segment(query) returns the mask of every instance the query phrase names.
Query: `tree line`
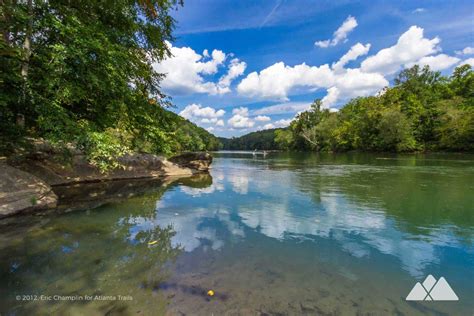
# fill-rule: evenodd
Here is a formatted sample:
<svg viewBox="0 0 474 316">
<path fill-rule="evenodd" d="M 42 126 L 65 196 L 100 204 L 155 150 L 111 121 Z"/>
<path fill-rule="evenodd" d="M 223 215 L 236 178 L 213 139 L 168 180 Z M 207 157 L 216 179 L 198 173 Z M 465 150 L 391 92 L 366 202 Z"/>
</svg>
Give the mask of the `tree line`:
<svg viewBox="0 0 474 316">
<path fill-rule="evenodd" d="M 130 0 L 100 1 L 78 0 L 73 1 L 55 0 L 3 0 L 1 5 L 0 22 L 2 33 L 0 40 L 0 81 L 1 85 L 0 104 L 0 154 L 9 155 L 21 148 L 27 147 L 31 138 L 43 138 L 56 145 L 74 144 L 88 155 L 90 162 L 106 168 L 114 163 L 115 158 L 129 151 L 140 151 L 152 153 L 169 153 L 186 150 L 207 150 L 216 149 L 219 143 L 216 137 L 166 109 L 172 105 L 171 100 L 160 89 L 160 82 L 164 75 L 154 72 L 152 64 L 171 56 L 165 41 L 172 41 L 175 22 L 170 13 L 182 5 L 181 0 Z"/>
<path fill-rule="evenodd" d="M 326 151 L 346 151 L 350 150 L 403 152 L 420 151 L 474 151 L 474 73 L 468 64 L 456 68 L 451 76 L 446 77 L 426 66 L 422 68 L 416 65 L 400 72 L 394 81 L 394 86 L 383 90 L 376 96 L 354 98 L 335 113 L 323 108 L 320 100 L 316 100 L 311 106 L 310 110 L 300 113 L 287 129 L 275 131 L 275 140 L 280 149 Z"/>
<path fill-rule="evenodd" d="M 315 100 L 308 111 L 298 114 L 287 128 L 255 132 L 236 138 L 221 140 L 224 149 L 273 149 L 303 151 L 320 151 L 339 152 L 355 150 L 362 151 L 410 152 L 419 151 L 474 151 L 474 73 L 469 65 L 458 66 L 448 78 L 426 66 L 422 68 L 416 65 L 411 68 L 403 70 L 396 76 L 393 87 L 386 88 L 375 96 L 353 98 L 336 113 L 322 107 L 321 99 Z"/>
</svg>

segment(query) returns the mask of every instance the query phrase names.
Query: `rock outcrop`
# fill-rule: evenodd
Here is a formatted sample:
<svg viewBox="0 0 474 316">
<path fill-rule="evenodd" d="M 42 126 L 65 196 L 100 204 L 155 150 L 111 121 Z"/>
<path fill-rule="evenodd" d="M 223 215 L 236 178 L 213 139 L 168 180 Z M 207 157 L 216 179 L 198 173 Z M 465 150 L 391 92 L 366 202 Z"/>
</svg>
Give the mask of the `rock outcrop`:
<svg viewBox="0 0 474 316">
<path fill-rule="evenodd" d="M 56 153 L 41 152 L 36 152 L 14 166 L 38 177 L 47 183 L 52 186 L 91 182 L 131 179 L 157 178 L 167 176 L 179 177 L 190 176 L 196 173 L 202 172 L 206 172 L 209 168 L 212 158 L 208 153 L 188 153 L 167 159 L 165 157 L 151 154 L 142 154 L 138 153 L 125 155 L 119 158 L 119 162 L 123 167 L 104 173 L 87 161 L 85 155 L 76 152 L 69 159 L 65 161 Z"/>
<path fill-rule="evenodd" d="M 200 152 L 194 153 L 196 152 L 187 152 L 189 153 L 184 153 L 173 157 L 168 160 L 180 166 L 185 168 L 189 168 L 200 171 L 206 171 L 209 169 L 212 162 L 212 156 L 208 153 Z"/>
<path fill-rule="evenodd" d="M 8 165 L 4 162 L 0 162 L 2 176 L 0 180 L 0 217 L 31 211 L 46 209 L 56 207 L 57 199 L 54 191 L 62 191 L 58 187 L 79 184 L 122 180 L 159 179 L 168 177 L 179 178 L 188 177 L 208 171 L 213 157 L 207 153 L 186 153 L 167 159 L 162 156 L 138 153 L 126 155 L 118 159 L 122 167 L 103 174 L 99 169 L 89 163 L 84 155 L 76 150 L 69 152 L 73 155 L 66 160 L 49 145 L 39 142 L 34 151 L 13 162 Z"/>
<path fill-rule="evenodd" d="M 2 162 L 0 164 L 0 172 L 1 176 L 0 183 L 0 218 L 15 214 L 43 210 L 56 207 L 57 201 L 57 196 L 49 185 L 37 177 L 31 174 L 10 166 Z"/>
</svg>

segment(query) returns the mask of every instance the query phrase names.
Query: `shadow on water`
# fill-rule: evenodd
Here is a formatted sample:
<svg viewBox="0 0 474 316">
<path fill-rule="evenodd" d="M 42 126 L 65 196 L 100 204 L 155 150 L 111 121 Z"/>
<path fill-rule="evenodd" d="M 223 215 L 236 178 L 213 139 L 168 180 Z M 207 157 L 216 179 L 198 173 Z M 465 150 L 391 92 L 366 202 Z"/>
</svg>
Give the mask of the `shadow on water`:
<svg viewBox="0 0 474 316">
<path fill-rule="evenodd" d="M 168 298 L 151 288 L 143 288 L 142 284 L 163 284 L 170 276 L 169 267 L 182 252 L 181 246 L 172 244 L 171 239 L 176 234 L 171 226 L 163 227 L 153 225 L 137 228 L 143 223 L 154 222 L 156 215 L 156 203 L 165 192 L 179 186 L 202 188 L 212 184 L 212 178 L 208 173 L 185 179 L 169 179 L 157 181 L 118 181 L 57 188 L 61 201 L 55 215 L 48 214 L 10 218 L 0 222 L 0 312 L 7 315 L 60 314 L 89 313 L 94 314 L 133 314 L 151 309 L 159 314 L 164 313 Z M 92 300 L 53 299 L 55 295 L 74 297 L 93 296 Z M 132 296 L 133 304 L 118 296 L 124 297 Z M 88 211 L 66 212 L 84 208 Z M 73 209 L 72 201 L 78 201 Z M 44 300 L 49 295 L 53 300 Z M 90 207 L 99 207 L 93 211 Z"/>
</svg>

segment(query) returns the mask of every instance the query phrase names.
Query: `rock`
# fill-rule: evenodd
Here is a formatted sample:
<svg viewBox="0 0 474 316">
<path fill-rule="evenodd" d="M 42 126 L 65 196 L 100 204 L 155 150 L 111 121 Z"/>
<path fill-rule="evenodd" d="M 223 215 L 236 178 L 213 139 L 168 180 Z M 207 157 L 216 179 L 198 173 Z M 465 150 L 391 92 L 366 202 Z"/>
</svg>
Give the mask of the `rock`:
<svg viewBox="0 0 474 316">
<path fill-rule="evenodd" d="M 180 166 L 197 170 L 202 171 L 208 171 L 212 162 L 212 157 L 209 153 L 201 152 L 194 153 L 193 151 L 188 153 L 184 153 L 173 157 L 168 160 Z"/>
<path fill-rule="evenodd" d="M 116 180 L 133 179 L 158 178 L 167 176 L 182 177 L 186 177 L 209 169 L 209 165 L 212 161 L 212 157 L 208 154 L 188 154 L 188 156 L 179 155 L 168 160 L 164 157 L 151 154 L 129 154 L 119 158 L 119 162 L 123 167 L 102 174 L 99 169 L 88 163 L 85 156 L 77 153 L 73 155 L 70 162 L 66 163 L 58 159 L 56 155 L 48 155 L 43 152 L 42 156 L 36 154 L 16 165 L 20 169 L 30 173 L 38 177 L 53 186 L 70 184 Z M 174 163 L 175 158 L 181 163 Z"/>
<path fill-rule="evenodd" d="M 57 201 L 57 196 L 52 190 L 50 186 L 40 179 L 28 173 L 0 162 L 0 173 L 2 176 L 0 179 L 0 218 L 12 215 L 26 212 L 43 210 L 56 207 Z"/>
</svg>

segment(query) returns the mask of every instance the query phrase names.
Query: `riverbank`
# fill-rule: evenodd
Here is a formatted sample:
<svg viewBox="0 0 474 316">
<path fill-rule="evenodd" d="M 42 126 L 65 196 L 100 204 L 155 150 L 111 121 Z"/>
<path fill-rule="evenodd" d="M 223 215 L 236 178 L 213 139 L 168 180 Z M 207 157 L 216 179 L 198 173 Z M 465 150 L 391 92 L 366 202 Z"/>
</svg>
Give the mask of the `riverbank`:
<svg viewBox="0 0 474 316">
<path fill-rule="evenodd" d="M 58 206 L 58 199 L 69 198 L 68 192 L 74 192 L 77 197 L 77 185 L 100 183 L 94 187 L 105 187 L 102 183 L 117 182 L 114 186 L 106 185 L 107 189 L 91 192 L 86 191 L 88 195 L 87 199 L 91 199 L 100 192 L 108 192 L 113 195 L 113 191 L 121 191 L 120 186 L 133 186 L 141 180 L 149 180 L 158 179 L 167 182 L 181 178 L 185 178 L 202 173 L 207 173 L 212 162 L 212 156 L 207 153 L 185 153 L 169 158 L 162 156 L 140 153 L 128 154 L 119 158 L 120 167 L 105 173 L 101 172 L 98 168 L 90 164 L 81 152 L 75 151 L 69 159 L 65 160 L 49 146 L 23 156 L 19 159 L 5 159 L 0 162 L 0 172 L 3 176 L 0 180 L 0 218 L 16 215 L 53 209 Z M 69 190 L 63 190 L 66 186 Z M 71 187 L 76 189 L 71 191 Z"/>
</svg>

